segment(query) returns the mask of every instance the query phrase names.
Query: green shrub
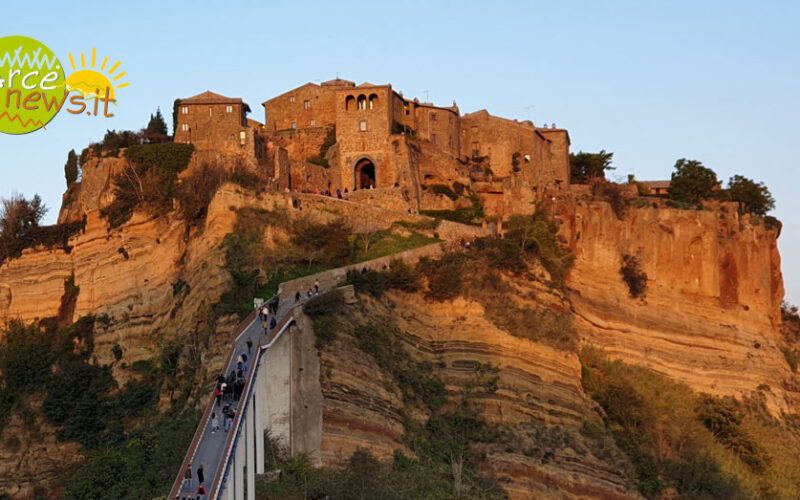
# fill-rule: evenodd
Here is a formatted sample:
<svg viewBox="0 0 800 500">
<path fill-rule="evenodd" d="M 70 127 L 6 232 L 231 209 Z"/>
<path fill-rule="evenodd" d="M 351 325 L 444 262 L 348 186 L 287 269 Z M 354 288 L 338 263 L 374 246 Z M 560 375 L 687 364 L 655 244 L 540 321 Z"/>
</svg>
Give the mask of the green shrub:
<svg viewBox="0 0 800 500">
<path fill-rule="evenodd" d="M 318 348 L 322 348 L 336 339 L 339 326 L 337 318 L 337 313 L 341 310 L 345 303 L 344 298 L 340 290 L 336 289 L 316 296 L 311 299 L 303 305 L 303 313 L 312 320 Z"/>
<path fill-rule="evenodd" d="M 470 207 L 463 208 L 452 210 L 420 210 L 421 214 L 436 218 L 448 220 L 465 224 L 476 225 L 481 225 L 485 215 L 482 202 L 475 194 L 470 192 L 469 197 L 472 203 Z"/>
<path fill-rule="evenodd" d="M 358 347 L 364 352 L 372 356 L 378 366 L 391 374 L 403 393 L 406 402 L 418 402 L 423 404 L 432 411 L 438 410 L 445 402 L 446 392 L 444 384 L 440 378 L 432 374 L 432 367 L 428 364 L 414 361 L 403 347 L 400 337 L 402 333 L 394 324 L 380 324 L 371 323 L 356 325 L 353 334 L 358 341 Z"/>
<path fill-rule="evenodd" d="M 179 143 L 159 143 L 157 144 L 139 144 L 128 147 L 124 154 L 129 163 L 113 179 L 115 200 L 101 211 L 101 215 L 107 219 L 111 227 L 117 227 L 128 221 L 137 207 L 142 207 L 155 217 L 172 211 L 172 201 L 178 194 L 178 174 L 187 168 L 194 150 L 194 145 Z"/>
<path fill-rule="evenodd" d="M 450 199 L 454 201 L 458 199 L 458 196 L 449 186 L 440 184 L 427 185 L 427 189 L 431 191 L 436 194 L 441 194 L 446 196 Z"/>
<path fill-rule="evenodd" d="M 622 260 L 622 264 L 620 269 L 620 273 L 624 282 L 628 285 L 630 296 L 635 299 L 638 298 L 645 299 L 648 286 L 648 279 L 647 275 L 642 269 L 639 260 L 635 256 L 624 254 Z"/>
<path fill-rule="evenodd" d="M 419 268 L 422 274 L 427 278 L 428 284 L 428 289 L 425 294 L 428 299 L 439 301 L 452 300 L 461 295 L 464 285 L 464 275 L 466 264 L 469 260 L 464 254 L 458 253 L 447 253 L 437 260 L 426 258 L 419 259 Z"/>
</svg>

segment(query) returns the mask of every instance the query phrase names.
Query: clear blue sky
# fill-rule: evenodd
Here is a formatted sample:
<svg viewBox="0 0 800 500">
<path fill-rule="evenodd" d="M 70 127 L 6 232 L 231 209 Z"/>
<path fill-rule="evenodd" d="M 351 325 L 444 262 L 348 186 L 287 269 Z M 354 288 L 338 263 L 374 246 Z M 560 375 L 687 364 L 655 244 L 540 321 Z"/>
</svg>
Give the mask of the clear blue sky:
<svg viewBox="0 0 800 500">
<path fill-rule="evenodd" d="M 17 34 L 33 37 L 51 47 L 66 65 L 67 54 L 98 49 L 98 56 L 120 59 L 131 86 L 118 91 L 119 106 L 113 119 L 59 114 L 46 130 L 23 136 L 0 136 L 0 196 L 40 193 L 51 210 L 47 221 L 54 221 L 64 188 L 63 166 L 67 151 L 101 138 L 106 128 L 139 129 L 159 105 L 171 125 L 171 106 L 175 97 L 187 97 L 208 89 L 249 101 L 255 119 L 263 120 L 261 101 L 304 83 L 340 77 L 361 82 L 390 83 L 405 94 L 447 105 L 455 99 L 463 113 L 483 108 L 501 116 L 553 123 L 569 130 L 574 151 L 612 150 L 620 179 L 631 172 L 641 179 L 668 178 L 677 157 L 699 159 L 725 179 L 737 173 L 767 183 L 778 202 L 775 214 L 785 223 L 780 243 L 788 299 L 800 303 L 800 173 L 795 165 L 800 155 L 800 2 L 707 1 L 553 2 L 319 2 L 187 2 L 161 2 L 15 2 L 0 9 L 0 36 Z"/>
</svg>

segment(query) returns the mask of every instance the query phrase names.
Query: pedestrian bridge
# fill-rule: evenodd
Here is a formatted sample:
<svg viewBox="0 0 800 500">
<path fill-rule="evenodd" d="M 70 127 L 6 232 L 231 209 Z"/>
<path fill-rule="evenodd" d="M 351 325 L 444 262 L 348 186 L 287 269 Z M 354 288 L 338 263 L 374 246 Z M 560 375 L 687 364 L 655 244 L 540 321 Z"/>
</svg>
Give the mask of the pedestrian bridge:
<svg viewBox="0 0 800 500">
<path fill-rule="evenodd" d="M 222 424 L 222 406 L 217 406 L 213 391 L 209 390 L 209 399 L 197 429 L 173 484 L 168 499 L 191 499 L 254 500 L 256 475 L 265 473 L 264 436 L 265 429 L 289 447 L 289 452 L 320 452 L 322 433 L 322 396 L 319 384 L 319 364 L 310 327 L 302 327 L 308 320 L 299 309 L 307 298 L 306 292 L 319 282 L 321 294 L 340 286 L 349 270 L 382 269 L 393 260 L 399 259 L 409 263 L 442 253 L 442 244 L 436 243 L 400 253 L 327 271 L 282 283 L 278 291 L 279 303 L 276 326 L 266 336 L 255 309 L 234 331 L 230 352 L 221 372 L 226 374 L 237 368 L 237 355 L 248 352 L 247 339 L 253 340 L 253 348 L 248 356 L 248 371 L 244 374 L 245 386 L 236 407 L 236 414 L 229 432 L 223 430 L 212 432 L 211 421 L 212 413 L 216 413 Z M 206 496 L 198 495 L 197 467 L 203 464 Z M 184 483 L 184 472 L 190 465 L 193 475 L 190 483 Z M 302 300 L 296 302 L 295 295 L 299 290 Z M 298 337 L 291 332 L 301 332 Z"/>
</svg>

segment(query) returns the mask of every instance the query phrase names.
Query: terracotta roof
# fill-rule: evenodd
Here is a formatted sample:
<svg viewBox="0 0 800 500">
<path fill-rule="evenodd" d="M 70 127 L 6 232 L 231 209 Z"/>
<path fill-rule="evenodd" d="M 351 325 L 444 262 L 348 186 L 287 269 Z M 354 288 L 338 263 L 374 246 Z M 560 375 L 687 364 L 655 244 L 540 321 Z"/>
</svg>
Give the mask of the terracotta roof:
<svg viewBox="0 0 800 500">
<path fill-rule="evenodd" d="M 338 78 L 330 80 L 321 83 L 322 86 L 340 86 L 353 87 L 355 86 L 354 82 Z"/>
<path fill-rule="evenodd" d="M 200 94 L 181 100 L 181 103 L 196 104 L 227 104 L 234 103 L 238 104 L 243 102 L 241 98 L 232 98 L 220 95 L 210 91 L 207 91 Z"/>
<path fill-rule="evenodd" d="M 642 184 L 646 185 L 651 188 L 657 189 L 662 188 L 669 188 L 671 184 L 671 180 L 660 180 L 656 181 L 636 181 Z"/>
</svg>

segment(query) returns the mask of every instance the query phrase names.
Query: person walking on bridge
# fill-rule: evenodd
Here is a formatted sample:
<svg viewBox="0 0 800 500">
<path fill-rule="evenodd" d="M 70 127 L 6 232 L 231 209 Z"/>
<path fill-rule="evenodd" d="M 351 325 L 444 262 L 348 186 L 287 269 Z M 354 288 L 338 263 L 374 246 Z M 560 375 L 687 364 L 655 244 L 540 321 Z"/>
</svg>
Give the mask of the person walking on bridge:
<svg viewBox="0 0 800 500">
<path fill-rule="evenodd" d="M 253 345 L 253 342 L 251 338 L 248 338 L 246 342 L 247 347 L 248 351 L 248 355 L 250 353 Z"/>
<path fill-rule="evenodd" d="M 191 461 L 187 466 L 187 467 L 184 473 L 184 477 L 183 482 L 181 489 L 188 489 L 190 492 L 192 488 L 192 466 Z"/>
<path fill-rule="evenodd" d="M 204 483 L 204 475 L 203 464 L 200 464 L 200 465 L 197 470 L 197 474 L 199 485 L 202 487 Z"/>
</svg>

